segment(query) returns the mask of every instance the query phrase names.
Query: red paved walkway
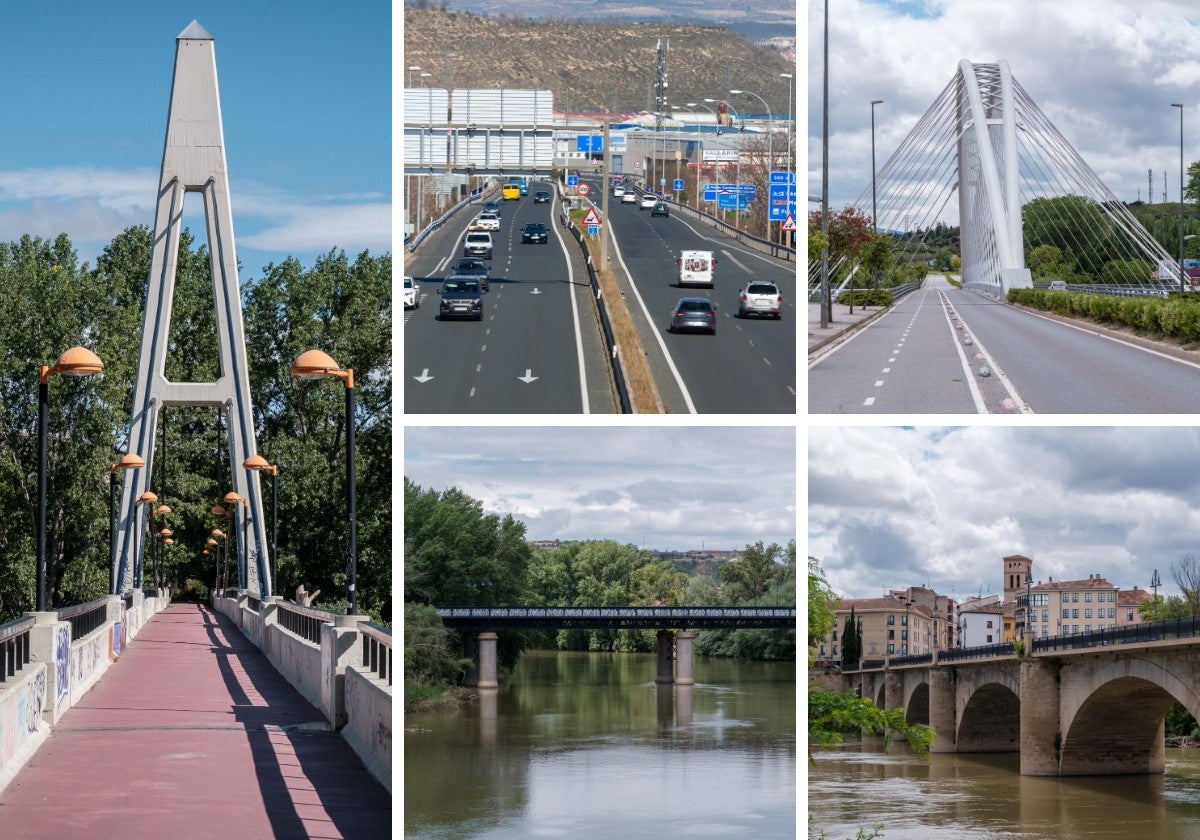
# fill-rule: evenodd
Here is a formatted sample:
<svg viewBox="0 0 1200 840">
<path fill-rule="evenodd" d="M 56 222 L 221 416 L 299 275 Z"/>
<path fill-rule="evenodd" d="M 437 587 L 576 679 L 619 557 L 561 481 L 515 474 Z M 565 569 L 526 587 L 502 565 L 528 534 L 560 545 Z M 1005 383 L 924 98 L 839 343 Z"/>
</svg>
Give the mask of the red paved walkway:
<svg viewBox="0 0 1200 840">
<path fill-rule="evenodd" d="M 218 838 L 224 840 L 267 838 L 383 838 L 391 837 L 391 798 L 313 706 L 297 693 L 226 617 L 196 604 L 177 604 L 154 616 L 83 700 L 65 714 L 41 748 L 0 795 L 0 838 L 15 838 Z"/>
</svg>

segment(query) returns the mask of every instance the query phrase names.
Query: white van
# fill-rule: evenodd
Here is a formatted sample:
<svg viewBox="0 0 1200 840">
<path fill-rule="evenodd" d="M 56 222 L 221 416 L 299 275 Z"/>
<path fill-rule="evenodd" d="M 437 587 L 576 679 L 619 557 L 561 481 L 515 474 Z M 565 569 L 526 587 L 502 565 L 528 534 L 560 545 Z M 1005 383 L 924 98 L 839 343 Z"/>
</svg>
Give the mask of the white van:
<svg viewBox="0 0 1200 840">
<path fill-rule="evenodd" d="M 680 253 L 678 280 L 680 286 L 698 285 L 714 288 L 714 270 L 716 262 L 711 251 L 685 250 Z"/>
</svg>

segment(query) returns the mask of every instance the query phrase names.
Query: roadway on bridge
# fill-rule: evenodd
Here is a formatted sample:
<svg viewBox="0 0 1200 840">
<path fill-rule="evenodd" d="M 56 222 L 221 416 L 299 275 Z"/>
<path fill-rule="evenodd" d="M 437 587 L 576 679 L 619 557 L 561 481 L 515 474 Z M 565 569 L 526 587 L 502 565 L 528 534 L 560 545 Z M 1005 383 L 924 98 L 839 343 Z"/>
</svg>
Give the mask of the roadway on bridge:
<svg viewBox="0 0 1200 840">
<path fill-rule="evenodd" d="M 796 339 L 798 331 L 795 264 L 749 250 L 734 240 L 674 210 L 669 217 L 651 217 L 651 211 L 610 197 L 608 220 L 617 243 L 611 262 L 633 317 L 668 413 L 793 413 L 796 409 Z M 718 305 L 716 335 L 669 333 L 667 329 L 673 307 L 681 297 L 706 297 Z M 775 282 L 785 297 L 780 320 L 756 316 L 738 319 L 738 293 L 750 278 Z M 680 287 L 677 281 L 678 253 L 690 249 L 712 251 L 717 260 L 714 288 Z M 600 180 L 588 180 L 596 205 L 600 206 Z"/>
<path fill-rule="evenodd" d="M 438 319 L 440 281 L 451 274 L 461 255 L 466 227 L 482 209 L 482 201 L 460 210 L 413 255 L 406 255 L 404 273 L 415 277 L 421 288 L 420 307 L 404 313 L 404 410 L 408 413 L 475 413 L 479 412 L 612 413 L 615 409 L 605 353 L 593 310 L 591 293 L 576 243 L 558 222 L 561 202 L 534 203 L 532 194 L 541 189 L 554 193 L 551 183 L 530 180 L 528 197 L 500 202 L 498 190 L 488 196 L 501 204 L 501 230 L 492 232 L 494 244 L 490 290 L 485 295 L 482 322 Z M 547 244 L 521 243 L 521 229 L 528 222 L 544 222 L 550 233 Z"/>
<path fill-rule="evenodd" d="M 1200 366 L 1008 305 L 976 293 L 955 288 L 942 277 L 930 277 L 922 289 L 903 298 L 896 307 L 808 366 L 809 413 L 1200 413 Z"/>
<path fill-rule="evenodd" d="M 297 693 L 230 621 L 204 606 L 176 603 L 153 617 L 92 690 L 61 718 L 52 733 L 0 796 L 0 836 L 7 838 L 85 837 L 160 840 L 164 838 L 374 838 L 390 836 L 391 798 L 317 709 Z"/>
</svg>

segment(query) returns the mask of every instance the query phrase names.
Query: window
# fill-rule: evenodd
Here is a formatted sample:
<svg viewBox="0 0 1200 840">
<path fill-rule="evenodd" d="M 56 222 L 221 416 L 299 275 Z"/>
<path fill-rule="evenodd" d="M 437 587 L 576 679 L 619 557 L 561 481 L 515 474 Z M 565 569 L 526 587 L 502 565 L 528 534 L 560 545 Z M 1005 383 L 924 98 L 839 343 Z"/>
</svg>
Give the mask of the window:
<svg viewBox="0 0 1200 840">
<path fill-rule="evenodd" d="M 825 646 L 821 644 L 820 651 L 820 656 L 823 657 L 825 656 Z"/>
<path fill-rule="evenodd" d="M 1088 619 L 1092 618 L 1092 609 L 1087 607 L 1084 611 L 1084 618 Z"/>
<path fill-rule="evenodd" d="M 1111 619 L 1115 618 L 1115 608 L 1109 607 L 1107 611 L 1107 617 Z"/>
<path fill-rule="evenodd" d="M 1085 592 L 1085 602 L 1090 603 L 1092 602 L 1092 594 L 1091 592 L 1087 592 L 1086 594 Z"/>
<path fill-rule="evenodd" d="M 1126 621 L 1134 621 L 1134 608 L 1127 608 L 1126 615 Z"/>
<path fill-rule="evenodd" d="M 894 640 L 895 636 L 895 633 L 894 629 L 887 629 L 887 636 L 888 640 Z"/>
<path fill-rule="evenodd" d="M 1063 607 L 1062 612 L 1062 618 L 1070 618 L 1070 608 Z"/>
<path fill-rule="evenodd" d="M 901 639 L 906 641 L 908 637 L 906 628 L 905 629 L 901 631 Z"/>
<path fill-rule="evenodd" d="M 887 615 L 886 625 L 890 626 L 894 625 L 895 621 L 895 615 Z"/>
<path fill-rule="evenodd" d="M 1043 609 L 1041 619 L 1043 623 L 1049 622 L 1049 611 Z"/>
<path fill-rule="evenodd" d="M 989 629 L 993 629 L 994 625 L 992 620 L 987 620 L 986 624 L 986 628 Z"/>
<path fill-rule="evenodd" d="M 1071 598 L 1072 602 L 1077 603 L 1079 600 L 1079 594 L 1080 593 L 1076 592 L 1071 594 Z"/>
<path fill-rule="evenodd" d="M 1075 624 L 1076 625 L 1072 625 L 1072 630 L 1070 631 L 1074 634 L 1078 634 L 1079 632 L 1079 625 Z"/>
<path fill-rule="evenodd" d="M 838 654 L 837 645 L 833 645 L 832 648 L 832 654 L 835 658 Z"/>
<path fill-rule="evenodd" d="M 1073 608 L 1072 611 L 1072 618 L 1079 618 L 1079 609 L 1077 608 Z"/>
<path fill-rule="evenodd" d="M 895 653 L 895 648 L 894 644 L 888 644 L 887 647 L 887 653 L 890 655 Z"/>
<path fill-rule="evenodd" d="M 1084 632 L 1090 634 L 1092 631 L 1092 627 L 1090 624 L 1086 625 L 1085 624 Z"/>
<path fill-rule="evenodd" d="M 837 631 L 836 629 L 832 631 L 832 641 L 837 641 Z"/>
<path fill-rule="evenodd" d="M 986 638 L 987 639 L 987 643 L 989 644 L 993 643 L 993 637 L 990 633 Z"/>
<path fill-rule="evenodd" d="M 908 654 L 907 645 L 905 644 L 901 645 L 900 652 L 902 656 Z"/>
<path fill-rule="evenodd" d="M 1108 602 L 1116 602 L 1116 593 L 1117 592 L 1113 591 L 1108 593 Z"/>
<path fill-rule="evenodd" d="M 902 626 L 907 626 L 908 624 L 908 616 L 907 614 L 901 617 L 901 622 Z"/>
<path fill-rule="evenodd" d="M 1048 636 L 1048 626 L 1043 626 L 1042 628 L 1042 632 L 1041 634 L 1044 639 Z"/>
</svg>

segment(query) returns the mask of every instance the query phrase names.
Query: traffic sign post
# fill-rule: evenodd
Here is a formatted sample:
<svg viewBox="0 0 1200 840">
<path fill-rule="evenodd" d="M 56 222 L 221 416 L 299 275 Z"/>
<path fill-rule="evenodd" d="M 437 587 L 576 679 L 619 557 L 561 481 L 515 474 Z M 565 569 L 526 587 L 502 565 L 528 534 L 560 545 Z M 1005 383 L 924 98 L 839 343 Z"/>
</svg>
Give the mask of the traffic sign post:
<svg viewBox="0 0 1200 840">
<path fill-rule="evenodd" d="M 578 186 L 579 182 L 579 178 L 577 174 L 572 174 L 567 176 L 567 185 L 570 187 L 574 187 Z"/>
<path fill-rule="evenodd" d="M 583 221 L 584 224 L 589 226 L 597 226 L 601 224 L 601 221 L 594 207 L 590 207 Z"/>
<path fill-rule="evenodd" d="M 577 190 L 579 195 L 584 196 L 588 195 L 590 191 L 590 187 L 587 183 L 583 183 L 578 185 Z"/>
<path fill-rule="evenodd" d="M 673 190 L 680 191 L 684 189 L 684 179 L 676 178 L 673 182 Z"/>
</svg>

